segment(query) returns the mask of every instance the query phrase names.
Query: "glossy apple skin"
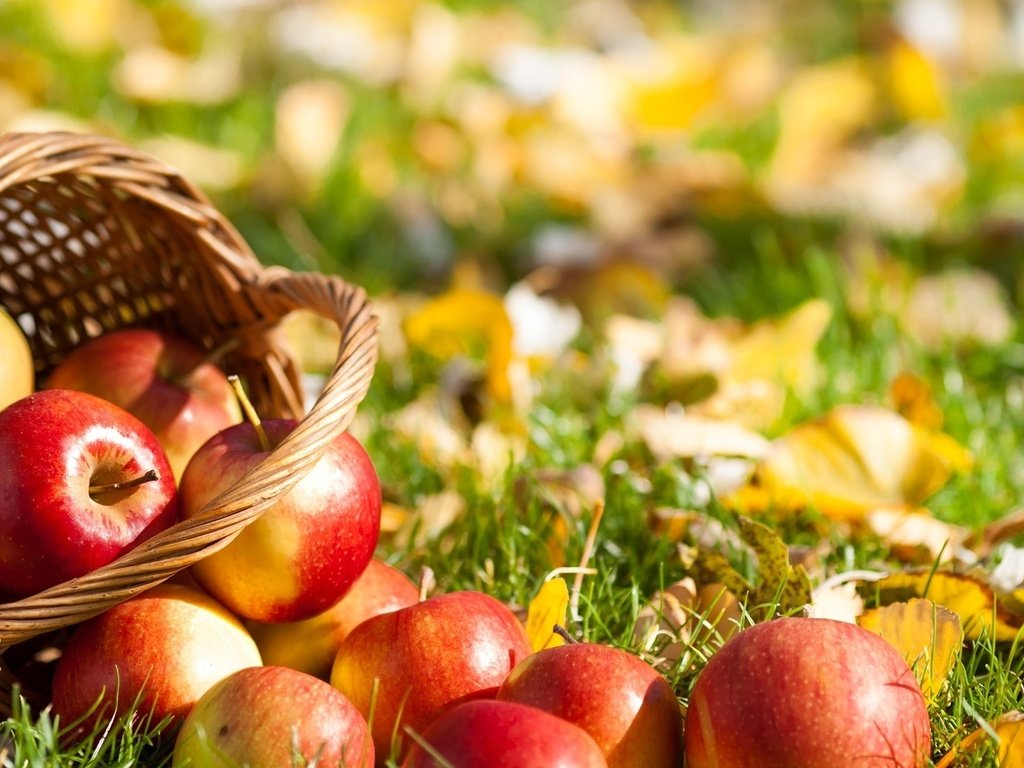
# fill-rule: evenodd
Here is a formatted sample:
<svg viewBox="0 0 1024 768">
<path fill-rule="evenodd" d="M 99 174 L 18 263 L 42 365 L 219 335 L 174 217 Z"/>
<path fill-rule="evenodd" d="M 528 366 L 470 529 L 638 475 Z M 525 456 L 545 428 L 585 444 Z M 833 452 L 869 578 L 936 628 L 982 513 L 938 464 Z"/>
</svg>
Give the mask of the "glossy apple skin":
<svg viewBox="0 0 1024 768">
<path fill-rule="evenodd" d="M 25 597 L 105 565 L 159 531 L 172 525 L 178 517 L 178 498 L 169 464 L 156 438 L 138 419 L 111 403 L 86 393 L 64 390 L 50 390 L 34 393 L 0 410 L 0 593 L 7 599 Z M 154 468 L 160 478 L 129 489 L 93 499 L 89 490 L 90 484 L 130 480 L 143 475 Z"/>
<path fill-rule="evenodd" d="M 85 342 L 74 349 L 49 375 L 45 387 L 85 391 L 111 401 L 132 413 L 151 429 L 166 452 L 176 479 L 180 478 L 186 464 L 195 451 L 215 433 L 241 420 L 241 411 L 236 397 L 224 372 L 216 365 L 206 360 L 206 353 L 192 342 L 164 332 L 146 329 L 123 329 L 109 332 Z"/>
<path fill-rule="evenodd" d="M 512 671 L 497 693 L 497 698 L 543 709 L 580 727 L 590 735 L 602 750 L 610 768 L 673 768 L 680 764 L 682 749 L 682 718 L 679 703 L 670 685 L 656 670 L 636 656 L 622 649 L 595 643 L 576 643 L 542 650 L 528 657 Z"/>
<path fill-rule="evenodd" d="M 199 585 L 243 618 L 260 621 L 296 621 L 319 614 L 339 601 L 362 573 L 374 554 L 380 532 L 381 488 L 373 463 L 359 442 L 345 432 L 337 438 L 306 476 L 227 546 L 194 565 L 191 570 Z M 202 446 L 189 463 L 179 485 L 183 519 L 198 517 L 204 506 L 266 458 L 252 424 L 242 423 L 221 431 Z M 272 450 L 298 425 L 295 420 L 267 420 L 262 423 Z"/>
<path fill-rule="evenodd" d="M 518 768 L 606 768 L 607 764 L 600 748 L 586 732 L 574 725 L 542 710 L 510 702 L 486 700 L 461 703 L 446 711 L 430 724 L 419 737 L 455 768 L 476 768 L 480 766 L 506 766 Z M 401 768 L 438 768 L 442 765 L 418 743 L 414 743 Z"/>
<path fill-rule="evenodd" d="M 325 682 L 301 672 L 278 666 L 245 668 L 220 681 L 202 696 L 186 719 L 175 743 L 173 765 L 193 768 L 239 766 L 289 766 L 303 764 L 295 761 L 296 753 L 311 764 L 342 768 L 370 768 L 374 763 L 374 748 L 365 719 L 342 694 Z"/>
<path fill-rule="evenodd" d="M 419 589 L 404 573 L 381 560 L 374 558 L 339 602 L 322 613 L 304 621 L 279 623 L 249 622 L 248 628 L 259 648 L 265 664 L 289 667 L 325 680 L 329 678 L 333 662 L 341 643 L 353 629 L 365 620 L 377 615 L 407 607 L 419 601 Z"/>
<path fill-rule="evenodd" d="M 0 308 L 0 409 L 32 393 L 35 387 L 35 374 L 32 354 L 27 340 L 17 323 L 4 310 Z"/>
<path fill-rule="evenodd" d="M 477 698 L 492 698 L 511 669 L 530 653 L 530 644 L 520 623 L 509 609 L 493 597 L 473 590 L 438 595 L 408 607 L 368 619 L 355 628 L 342 643 L 332 669 L 331 682 L 368 718 L 373 706 L 372 730 L 378 757 L 382 760 L 391 754 L 393 732 L 407 746 L 401 727 L 408 726 L 420 732 L 444 709 L 457 702 Z M 376 702 L 372 702 L 375 677 L 380 682 Z"/>
<path fill-rule="evenodd" d="M 89 728 L 98 718 L 109 719 L 113 711 L 122 713 L 141 691 L 140 711 L 153 713 L 154 723 L 169 715 L 180 723 L 198 699 L 214 684 L 237 670 L 262 664 L 256 645 L 240 622 L 212 598 L 198 590 L 177 584 L 161 584 L 81 624 L 70 637 L 55 668 L 51 692 L 54 709 L 65 726 L 84 715 L 103 694 L 105 705 L 84 724 Z"/>
<path fill-rule="evenodd" d="M 927 764 L 930 753 L 930 724 L 925 700 L 914 675 L 900 654 L 879 636 L 852 624 L 825 619 L 781 618 L 740 631 L 719 649 L 701 672 L 689 699 L 685 738 L 687 768 L 738 768 L 755 765 L 771 768 L 833 768 L 844 764 L 867 768 L 914 768 Z"/>
</svg>

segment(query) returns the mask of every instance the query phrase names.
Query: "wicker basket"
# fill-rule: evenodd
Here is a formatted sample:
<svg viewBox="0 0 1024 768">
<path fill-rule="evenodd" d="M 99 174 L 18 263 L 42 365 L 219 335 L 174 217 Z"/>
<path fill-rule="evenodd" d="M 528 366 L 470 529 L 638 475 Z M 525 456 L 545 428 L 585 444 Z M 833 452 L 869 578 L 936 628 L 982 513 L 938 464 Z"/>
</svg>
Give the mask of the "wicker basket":
<svg viewBox="0 0 1024 768">
<path fill-rule="evenodd" d="M 257 467 L 211 503 L 200 517 L 175 525 L 103 568 L 16 602 L 0 604 L 0 651 L 71 626 L 159 583 L 220 548 L 305 475 L 331 441 L 346 429 L 368 389 L 376 361 L 376 324 L 364 291 L 335 277 L 262 266 L 234 228 L 213 207 L 203 194 L 171 167 L 108 138 L 58 133 L 0 135 L 0 306 L 17 319 L 30 341 L 39 382 L 76 344 L 121 326 L 145 326 L 176 332 L 212 351 L 227 346 L 221 366 L 241 376 L 261 416 L 301 418 L 297 429 Z M 278 321 L 295 309 L 311 309 L 336 323 L 342 333 L 337 362 L 318 400 L 305 412 L 298 367 L 283 345 Z M 10 688 L 19 678 L 9 652 L 0 658 L 0 712 L 10 705 Z"/>
</svg>

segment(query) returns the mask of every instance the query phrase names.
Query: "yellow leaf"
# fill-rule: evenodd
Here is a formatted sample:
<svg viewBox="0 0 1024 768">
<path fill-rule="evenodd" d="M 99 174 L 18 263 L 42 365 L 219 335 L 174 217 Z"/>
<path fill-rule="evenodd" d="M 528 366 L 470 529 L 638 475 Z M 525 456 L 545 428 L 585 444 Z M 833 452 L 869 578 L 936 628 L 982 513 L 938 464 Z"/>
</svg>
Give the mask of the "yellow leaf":
<svg viewBox="0 0 1024 768">
<path fill-rule="evenodd" d="M 887 543 L 896 557 L 905 562 L 915 562 L 921 564 L 950 561 L 964 545 L 970 532 L 966 529 L 934 518 L 925 507 L 913 512 L 905 509 L 878 508 L 867 512 L 865 519 L 868 528 Z"/>
<path fill-rule="evenodd" d="M 940 429 L 943 423 L 943 414 L 935 401 L 928 383 L 920 377 L 908 371 L 902 371 L 889 384 L 888 396 L 893 408 L 907 420 L 926 429 L 935 430 Z"/>
<path fill-rule="evenodd" d="M 457 288 L 435 298 L 407 318 L 404 327 L 409 344 L 436 358 L 446 361 L 459 356 L 485 361 L 487 383 L 490 394 L 500 402 L 508 402 L 511 394 L 508 376 L 508 369 L 512 354 L 513 328 L 505 309 L 501 296 L 484 290 Z"/>
<path fill-rule="evenodd" d="M 994 590 L 986 583 L 975 577 L 942 570 L 936 571 L 923 569 L 893 573 L 872 585 L 871 589 L 877 593 L 879 605 L 886 605 L 915 598 L 924 598 L 955 613 L 959 617 L 965 636 L 971 640 L 977 640 L 984 632 L 1001 642 L 1014 641 L 1024 623 L 1024 617 L 1012 614 L 1000 603 Z"/>
<path fill-rule="evenodd" d="M 945 484 L 953 471 L 965 468 L 970 462 L 970 454 L 948 436 L 919 428 L 892 411 L 875 406 L 840 406 L 817 420 L 801 424 L 774 442 L 768 455 L 758 466 L 752 483 L 753 489 L 727 501 L 734 506 L 737 501 L 761 506 L 747 507 L 752 510 L 768 506 L 793 508 L 811 505 L 833 519 L 860 520 L 868 510 L 884 507 L 918 506 Z"/>
<path fill-rule="evenodd" d="M 1000 715 L 990 726 L 998 738 L 997 765 L 1001 768 L 1010 768 L 1024 764 L 1024 712 L 1013 710 Z M 990 743 L 990 736 L 987 729 L 978 728 L 966 737 L 937 763 L 935 768 L 952 768 L 956 766 L 977 764 L 969 758 Z"/>
<path fill-rule="evenodd" d="M 897 40 L 888 50 L 883 60 L 885 80 L 891 93 L 893 103 L 903 118 L 910 121 L 940 119 L 947 112 L 946 87 L 942 73 L 920 50 L 904 40 Z"/>
<path fill-rule="evenodd" d="M 963 630 L 958 615 L 926 599 L 914 598 L 906 602 L 900 602 L 867 611 L 858 617 L 858 623 L 863 627 L 881 636 L 902 654 L 914 671 L 926 699 L 930 702 L 936 698 L 958 658 L 963 644 Z"/>
<path fill-rule="evenodd" d="M 564 639 L 553 630 L 556 625 L 565 626 L 569 601 L 569 593 L 567 584 L 564 578 L 556 577 L 545 582 L 529 605 L 525 628 L 533 650 L 536 651 L 564 644 Z"/>
<path fill-rule="evenodd" d="M 732 350 L 732 362 L 728 370 L 728 377 L 736 382 L 763 379 L 780 382 L 798 391 L 805 391 L 815 382 L 817 375 L 815 349 L 831 320 L 833 308 L 823 299 L 811 299 L 780 318 L 760 321 L 752 326 L 749 331 L 737 340 Z"/>
</svg>

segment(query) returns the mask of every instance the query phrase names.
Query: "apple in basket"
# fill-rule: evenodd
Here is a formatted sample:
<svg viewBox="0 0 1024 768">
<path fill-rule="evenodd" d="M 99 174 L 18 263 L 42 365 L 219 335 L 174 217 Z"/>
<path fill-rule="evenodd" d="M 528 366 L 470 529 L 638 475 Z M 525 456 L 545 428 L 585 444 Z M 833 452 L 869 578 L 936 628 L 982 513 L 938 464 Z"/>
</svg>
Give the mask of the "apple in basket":
<svg viewBox="0 0 1024 768">
<path fill-rule="evenodd" d="M 0 308 L 0 408 L 4 408 L 11 403 L 32 393 L 35 379 L 33 357 L 27 340 L 17 323 L 4 310 Z"/>
<path fill-rule="evenodd" d="M 378 542 L 382 499 L 380 484 L 373 463 L 361 444 L 346 432 L 336 437 L 304 476 L 225 547 L 193 565 L 190 572 L 199 585 L 243 618 L 260 621 L 293 621 L 308 618 L 328 609 L 342 598 L 370 562 Z M 293 432 L 299 422 L 291 419 L 274 419 L 261 422 L 251 413 L 251 420 L 220 431 L 198 450 L 185 469 L 179 487 L 183 518 L 190 519 L 203 515 L 206 506 L 264 460 Z"/>
<path fill-rule="evenodd" d="M 395 743 L 399 753 L 409 744 L 404 735 L 404 727 L 420 732 L 445 709 L 455 703 L 473 698 L 492 698 L 512 668 L 531 652 L 529 641 L 516 616 L 503 603 L 485 593 L 469 590 L 438 595 L 405 608 L 373 617 L 358 625 L 341 644 L 332 670 L 331 681 L 371 722 L 377 756 L 389 756 Z"/>
<path fill-rule="evenodd" d="M 381 560 L 374 558 L 342 599 L 326 611 L 303 621 L 271 623 L 261 622 L 249 622 L 248 627 L 260 650 L 265 664 L 289 667 L 323 679 L 328 679 L 339 645 L 354 628 L 368 618 L 415 604 L 419 598 L 419 589 L 403 572 Z"/>
<path fill-rule="evenodd" d="M 241 410 L 227 377 L 202 348 L 183 338 L 157 330 L 135 328 L 111 331 L 80 344 L 47 376 L 44 387 L 80 390 L 107 399 L 132 413 L 151 429 L 165 450 L 176 479 L 180 480 L 184 467 L 197 449 L 215 433 L 241 420 Z"/>
<path fill-rule="evenodd" d="M 51 693 L 54 711 L 60 716 L 62 726 L 69 726 L 81 719 L 81 727 L 87 730 L 128 710 L 138 699 L 139 711 L 152 717 L 154 723 L 168 716 L 180 723 L 203 694 L 222 679 L 238 670 L 262 664 L 257 647 L 239 620 L 209 596 L 196 589 L 179 584 L 164 583 L 126 601 L 75 627 L 55 667 Z"/>
<path fill-rule="evenodd" d="M 168 460 L 153 433 L 135 417 L 112 403 L 82 392 L 67 390 L 45 390 L 28 395 L 0 411 L 0 591 L 6 599 L 24 597 L 101 567 L 177 520 L 178 498 Z"/>
<path fill-rule="evenodd" d="M 333 768 L 373 768 L 375 753 L 366 720 L 341 693 L 322 680 L 286 667 L 264 666 L 240 670 L 220 681 L 201 697 L 185 720 L 175 743 L 173 764 L 176 768 L 212 766 L 323 766 Z"/>
</svg>

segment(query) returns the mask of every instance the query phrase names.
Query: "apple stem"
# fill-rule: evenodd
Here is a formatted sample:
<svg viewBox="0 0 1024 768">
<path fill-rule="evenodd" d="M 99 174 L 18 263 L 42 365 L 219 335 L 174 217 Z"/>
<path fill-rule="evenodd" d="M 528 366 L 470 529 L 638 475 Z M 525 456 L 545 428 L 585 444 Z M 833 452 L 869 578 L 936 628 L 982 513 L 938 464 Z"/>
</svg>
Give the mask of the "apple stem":
<svg viewBox="0 0 1024 768">
<path fill-rule="evenodd" d="M 574 644 L 578 643 L 578 640 L 570 635 L 568 631 L 561 625 L 556 623 L 552 629 L 553 633 L 556 634 L 565 640 L 567 644 Z"/>
<path fill-rule="evenodd" d="M 228 379 L 247 419 L 254 429 L 257 435 L 261 449 L 266 452 L 270 450 L 270 444 L 259 417 L 246 394 L 238 376 L 234 374 L 230 374 Z"/>
<path fill-rule="evenodd" d="M 89 485 L 89 492 L 90 496 L 100 495 L 110 492 L 130 489 L 141 485 L 145 483 L 155 481 L 160 479 L 160 475 L 156 469 L 150 469 L 143 474 L 137 477 L 127 481 L 105 484 Z"/>
</svg>

